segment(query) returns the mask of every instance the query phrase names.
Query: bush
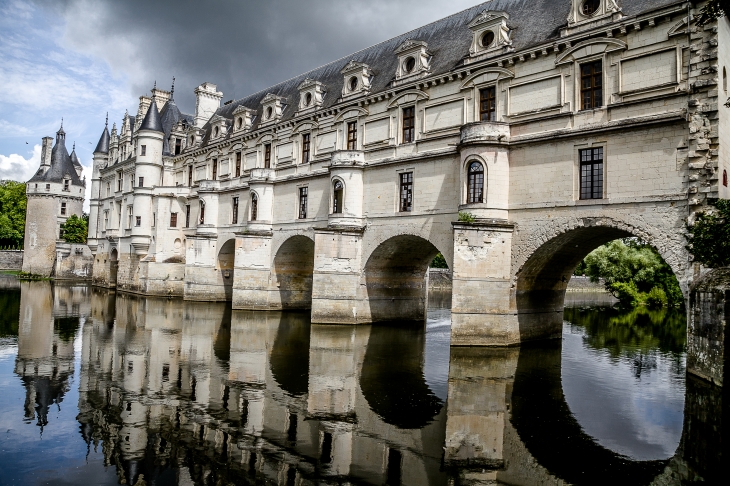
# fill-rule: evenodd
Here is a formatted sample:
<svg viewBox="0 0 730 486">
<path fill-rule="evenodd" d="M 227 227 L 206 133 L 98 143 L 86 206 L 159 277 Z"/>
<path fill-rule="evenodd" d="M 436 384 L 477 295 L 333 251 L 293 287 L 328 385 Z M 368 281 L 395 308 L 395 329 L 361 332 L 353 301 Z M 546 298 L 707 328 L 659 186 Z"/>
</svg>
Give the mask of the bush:
<svg viewBox="0 0 730 486">
<path fill-rule="evenodd" d="M 430 266 L 432 268 L 448 268 L 448 266 L 445 259 L 441 253 L 438 253 L 434 258 L 431 263 Z"/>
<path fill-rule="evenodd" d="M 475 216 L 471 213 L 467 212 L 462 212 L 460 211 L 458 215 L 458 221 L 461 222 L 472 223 L 476 220 Z"/>
<path fill-rule="evenodd" d="M 610 284 L 607 284 L 609 290 L 620 302 L 622 304 L 634 307 L 640 304 L 642 299 L 636 285 L 632 280 L 628 282 L 614 282 Z"/>
<path fill-rule="evenodd" d="M 88 231 L 88 219 L 85 217 L 80 218 L 74 214 L 69 217 L 61 226 L 62 231 L 63 229 L 63 240 L 69 243 L 86 243 Z"/>
<path fill-rule="evenodd" d="M 666 294 L 664 290 L 660 287 L 656 286 L 647 294 L 644 299 L 647 306 L 651 308 L 657 308 L 664 307 L 668 305 L 668 299 Z"/>
</svg>

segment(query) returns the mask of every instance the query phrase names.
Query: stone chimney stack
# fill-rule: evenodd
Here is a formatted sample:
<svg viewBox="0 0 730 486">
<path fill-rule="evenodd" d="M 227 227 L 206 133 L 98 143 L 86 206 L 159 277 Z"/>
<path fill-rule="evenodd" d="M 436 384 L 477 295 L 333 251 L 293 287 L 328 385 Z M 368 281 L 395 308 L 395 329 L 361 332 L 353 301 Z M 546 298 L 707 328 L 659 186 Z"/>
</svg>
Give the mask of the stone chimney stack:
<svg viewBox="0 0 730 486">
<path fill-rule="evenodd" d="M 217 85 L 207 82 L 205 82 L 195 89 L 196 98 L 195 119 L 195 126 L 200 129 L 210 118 L 216 111 L 220 107 L 220 103 L 223 96 L 223 92 L 217 92 Z"/>
<path fill-rule="evenodd" d="M 41 157 L 40 168 L 45 172 L 50 168 L 51 162 L 52 149 L 53 137 L 43 137 L 42 142 Z"/>
</svg>

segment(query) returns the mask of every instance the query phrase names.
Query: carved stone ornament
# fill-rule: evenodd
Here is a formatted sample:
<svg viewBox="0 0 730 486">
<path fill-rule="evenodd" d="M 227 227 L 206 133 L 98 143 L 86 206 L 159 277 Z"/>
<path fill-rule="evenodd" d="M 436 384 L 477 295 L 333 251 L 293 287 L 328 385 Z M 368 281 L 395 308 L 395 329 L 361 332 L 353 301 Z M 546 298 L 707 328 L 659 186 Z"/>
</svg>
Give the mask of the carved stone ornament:
<svg viewBox="0 0 730 486">
<path fill-rule="evenodd" d="M 253 123 L 256 114 L 255 110 L 248 108 L 240 104 L 233 112 L 233 128 L 234 132 L 244 131 L 250 129 Z"/>
<path fill-rule="evenodd" d="M 326 92 L 326 86 L 321 82 L 308 78 L 306 78 L 298 87 L 300 94 L 298 113 L 313 110 L 322 106 Z"/>
<path fill-rule="evenodd" d="M 471 57 L 483 57 L 491 53 L 500 54 L 511 49 L 512 41 L 511 36 L 512 32 L 507 24 L 509 16 L 506 12 L 496 11 L 484 10 L 467 25 L 473 33 L 473 40 L 469 52 Z"/>
<path fill-rule="evenodd" d="M 410 39 L 406 39 L 394 52 L 398 55 L 398 66 L 396 72 L 396 84 L 401 80 L 406 79 L 410 80 L 412 78 L 428 74 L 430 70 L 430 65 L 431 55 L 428 51 L 427 42 Z"/>
<path fill-rule="evenodd" d="M 593 3 L 593 0 L 572 0 L 571 10 L 567 19 L 569 25 L 573 25 L 595 20 L 600 19 L 621 11 L 616 0 L 598 0 L 598 4 L 594 11 L 586 12 L 585 6 L 587 2 Z"/>
<path fill-rule="evenodd" d="M 261 101 L 261 105 L 263 106 L 263 112 L 260 124 L 265 124 L 273 122 L 281 118 L 283 111 L 285 98 L 276 95 L 272 93 L 268 93 Z"/>
<path fill-rule="evenodd" d="M 369 65 L 352 60 L 340 71 L 343 76 L 342 100 L 369 93 L 370 91 L 373 75 Z"/>
</svg>

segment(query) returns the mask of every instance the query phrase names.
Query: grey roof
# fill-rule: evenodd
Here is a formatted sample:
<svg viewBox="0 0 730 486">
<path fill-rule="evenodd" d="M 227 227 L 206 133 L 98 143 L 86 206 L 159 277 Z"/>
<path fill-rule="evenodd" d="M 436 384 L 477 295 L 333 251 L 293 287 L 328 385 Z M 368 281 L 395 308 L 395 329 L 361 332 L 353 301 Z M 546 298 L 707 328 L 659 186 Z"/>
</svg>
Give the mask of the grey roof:
<svg viewBox="0 0 730 486">
<path fill-rule="evenodd" d="M 507 12 L 509 16 L 508 25 L 512 31 L 512 45 L 516 51 L 559 39 L 561 28 L 566 27 L 572 0 L 491 0 L 370 47 L 223 106 L 215 113 L 229 119 L 233 118 L 233 111 L 241 105 L 257 111 L 257 116 L 252 129 L 256 129 L 262 113 L 261 101 L 268 92 L 286 98 L 287 105 L 284 110 L 282 119 L 292 118 L 297 111 L 299 98 L 298 85 L 308 78 L 324 83 L 328 88 L 322 109 L 336 105 L 342 91 L 344 78 L 340 71 L 351 60 L 369 65 L 374 75 L 370 93 L 378 93 L 390 87 L 397 68 L 397 56 L 393 53 L 407 38 L 427 42 L 429 51 L 433 54 L 430 72 L 435 75 L 448 73 L 463 65 L 463 59 L 468 56 L 473 36 L 472 32 L 468 27 L 469 22 L 484 10 Z M 619 0 L 624 16 L 630 16 L 680 2 L 679 0 Z M 206 124 L 207 131 L 203 141 L 204 146 L 210 137 L 210 125 Z"/>
<path fill-rule="evenodd" d="M 194 119 L 193 115 L 183 114 L 176 105 L 172 97 L 163 107 L 160 113 L 161 122 L 164 134 L 163 147 L 163 155 L 171 155 L 169 140 L 172 129 L 180 120 L 189 125 L 193 125 Z"/>
<path fill-rule="evenodd" d="M 65 146 L 65 133 L 62 128 L 57 132 L 56 143 L 52 150 L 50 168 L 44 172 L 40 168 L 36 173 L 28 182 L 47 182 L 60 183 L 65 179 L 69 179 L 72 185 L 81 186 L 86 185 L 80 178 L 77 173 L 73 162 Z"/>
<path fill-rule="evenodd" d="M 75 142 L 72 151 L 70 155 L 71 160 L 75 167 L 82 167 L 78 158 L 75 151 Z"/>
<path fill-rule="evenodd" d="M 138 130 L 148 130 L 152 131 L 163 132 L 162 124 L 155 99 L 153 97 L 149 107 L 145 116 Z"/>
<path fill-rule="evenodd" d="M 108 130 L 108 126 L 105 126 L 104 130 L 94 151 L 94 153 L 102 153 L 107 154 L 109 151 L 110 139 L 110 135 Z"/>
</svg>

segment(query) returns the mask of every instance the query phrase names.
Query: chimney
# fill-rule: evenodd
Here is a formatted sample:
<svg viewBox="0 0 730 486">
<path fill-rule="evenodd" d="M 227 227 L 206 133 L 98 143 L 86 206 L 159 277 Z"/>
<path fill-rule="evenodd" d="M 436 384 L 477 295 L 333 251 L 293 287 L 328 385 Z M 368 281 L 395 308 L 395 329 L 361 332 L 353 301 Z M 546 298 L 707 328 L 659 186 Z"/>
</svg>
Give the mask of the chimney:
<svg viewBox="0 0 730 486">
<path fill-rule="evenodd" d="M 45 172 L 50 168 L 51 162 L 52 149 L 53 137 L 42 137 L 42 144 L 41 155 L 40 168 Z"/>
<path fill-rule="evenodd" d="M 207 122 L 220 106 L 220 102 L 223 96 L 223 92 L 217 92 L 217 85 L 207 82 L 206 82 L 195 88 L 196 100 L 195 117 L 194 121 L 197 128 L 200 128 Z"/>
</svg>

